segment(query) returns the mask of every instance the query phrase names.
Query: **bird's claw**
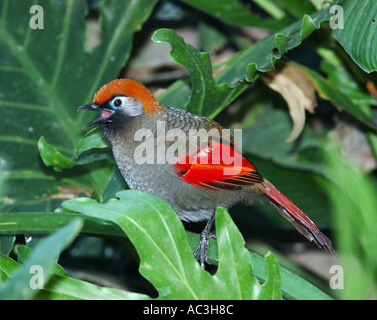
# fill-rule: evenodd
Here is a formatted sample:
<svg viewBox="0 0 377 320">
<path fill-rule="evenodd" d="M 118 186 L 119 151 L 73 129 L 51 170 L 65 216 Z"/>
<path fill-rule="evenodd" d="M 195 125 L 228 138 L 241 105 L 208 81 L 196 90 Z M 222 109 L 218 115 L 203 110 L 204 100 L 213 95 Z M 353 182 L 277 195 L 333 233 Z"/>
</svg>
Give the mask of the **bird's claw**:
<svg viewBox="0 0 377 320">
<path fill-rule="evenodd" d="M 209 239 L 212 238 L 216 238 L 216 236 L 215 232 L 211 232 L 206 228 L 201 232 L 200 236 L 200 240 L 198 244 L 196 249 L 193 254 L 196 259 L 199 255 L 199 258 L 200 264 L 203 269 L 205 269 L 205 261 L 207 264 L 211 264 L 208 259 L 209 245 Z"/>
</svg>

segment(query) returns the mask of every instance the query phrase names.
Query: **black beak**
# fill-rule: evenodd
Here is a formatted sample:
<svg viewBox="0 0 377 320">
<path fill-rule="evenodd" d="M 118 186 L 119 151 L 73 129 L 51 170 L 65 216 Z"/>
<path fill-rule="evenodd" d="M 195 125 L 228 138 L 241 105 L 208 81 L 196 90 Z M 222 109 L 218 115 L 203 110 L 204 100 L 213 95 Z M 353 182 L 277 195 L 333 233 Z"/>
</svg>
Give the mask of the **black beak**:
<svg viewBox="0 0 377 320">
<path fill-rule="evenodd" d="M 97 104 L 89 104 L 81 106 L 77 109 L 77 111 L 84 110 L 99 110 L 99 105 Z"/>
<path fill-rule="evenodd" d="M 86 105 L 81 106 L 76 110 L 78 111 L 82 110 L 97 111 L 101 111 L 100 105 L 96 104 L 88 104 Z M 99 122 L 102 118 L 102 116 L 99 116 L 101 117 L 95 119 L 84 126 L 82 129 L 85 129 Z"/>
</svg>

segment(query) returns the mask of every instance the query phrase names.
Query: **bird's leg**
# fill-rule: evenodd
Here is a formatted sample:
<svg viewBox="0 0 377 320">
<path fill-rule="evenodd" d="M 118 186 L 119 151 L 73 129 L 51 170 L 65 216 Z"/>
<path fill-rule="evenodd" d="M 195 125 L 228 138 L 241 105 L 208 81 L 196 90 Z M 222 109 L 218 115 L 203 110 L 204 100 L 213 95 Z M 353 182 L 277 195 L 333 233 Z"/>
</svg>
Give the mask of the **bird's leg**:
<svg viewBox="0 0 377 320">
<path fill-rule="evenodd" d="M 209 243 L 209 239 L 212 238 L 216 238 L 215 232 L 211 232 L 211 228 L 214 221 L 216 212 L 214 212 L 208 221 L 205 228 L 204 229 L 201 233 L 200 236 L 200 240 L 196 249 L 193 254 L 196 259 L 199 253 L 199 257 L 200 263 L 202 268 L 205 269 L 205 265 L 204 262 L 206 262 L 210 264 L 208 260 Z"/>
</svg>

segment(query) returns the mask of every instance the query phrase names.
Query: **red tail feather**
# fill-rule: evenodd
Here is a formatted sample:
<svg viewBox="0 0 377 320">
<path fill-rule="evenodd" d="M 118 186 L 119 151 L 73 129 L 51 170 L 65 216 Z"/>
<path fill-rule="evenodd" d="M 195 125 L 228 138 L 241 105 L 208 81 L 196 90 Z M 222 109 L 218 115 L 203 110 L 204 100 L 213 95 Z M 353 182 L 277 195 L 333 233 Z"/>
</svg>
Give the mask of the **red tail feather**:
<svg viewBox="0 0 377 320">
<path fill-rule="evenodd" d="M 296 229 L 308 239 L 315 242 L 318 247 L 323 247 L 336 256 L 336 252 L 333 248 L 331 240 L 323 234 L 315 224 L 305 215 L 303 211 L 298 208 L 293 202 L 270 183 L 265 178 L 264 181 L 258 185 L 264 199 L 273 207 L 283 216 L 290 222 L 294 225 Z"/>
</svg>

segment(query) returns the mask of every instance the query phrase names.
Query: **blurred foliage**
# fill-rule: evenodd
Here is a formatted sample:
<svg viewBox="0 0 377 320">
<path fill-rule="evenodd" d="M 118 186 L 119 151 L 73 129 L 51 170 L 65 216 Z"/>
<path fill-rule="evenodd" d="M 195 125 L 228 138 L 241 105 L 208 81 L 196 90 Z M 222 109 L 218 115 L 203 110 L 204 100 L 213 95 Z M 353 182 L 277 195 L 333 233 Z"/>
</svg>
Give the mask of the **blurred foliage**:
<svg viewBox="0 0 377 320">
<path fill-rule="evenodd" d="M 374 225 L 377 220 L 374 199 L 377 144 L 375 113 L 377 103 L 376 74 L 376 21 L 377 3 L 371 0 L 310 1 L 276 0 L 272 1 L 210 0 L 159 1 L 155 0 L 120 1 L 48 0 L 18 2 L 3 0 L 0 4 L 0 108 L 3 115 L 0 130 L 0 297 L 18 299 L 123 299 L 178 298 L 214 298 L 226 298 L 295 299 L 328 299 L 326 292 L 337 298 L 375 298 Z M 99 87 L 117 77 L 133 77 L 150 87 L 162 103 L 214 118 L 228 128 L 243 128 L 243 148 L 259 171 L 291 198 L 325 231 L 333 234 L 339 259 L 330 261 L 343 267 L 344 289 L 332 290 L 327 284 L 295 266 L 295 272 L 310 280 L 315 286 L 285 268 L 285 260 L 262 249 L 262 256 L 243 249 L 244 240 L 225 211 L 221 209 L 216 219 L 218 240 L 211 243 L 210 261 L 219 266 L 214 276 L 200 269 L 190 254 L 198 241 L 198 234 L 183 232 L 182 225 L 168 206 L 154 197 L 124 190 L 125 184 L 114 164 L 108 142 L 96 128 L 85 133 L 80 128 L 89 121 L 86 113 L 76 113 L 77 107 L 90 102 Z M 238 206 L 230 210 L 248 245 L 255 237 L 274 247 L 273 251 L 284 251 L 290 241 L 295 243 L 305 241 L 267 205 L 251 209 Z M 30 266 L 41 265 L 45 271 L 42 289 L 30 290 Z M 162 223 L 171 236 L 168 247 L 156 228 L 154 223 Z M 58 259 L 64 268 L 54 262 L 59 252 L 69 247 Z M 142 215 L 138 212 L 135 203 L 143 203 Z M 153 251 L 165 258 L 153 260 Z M 230 290 L 224 287 L 228 282 L 233 284 Z M 156 213 L 161 222 L 151 219 Z M 245 281 L 231 278 L 237 275 Z"/>
</svg>

